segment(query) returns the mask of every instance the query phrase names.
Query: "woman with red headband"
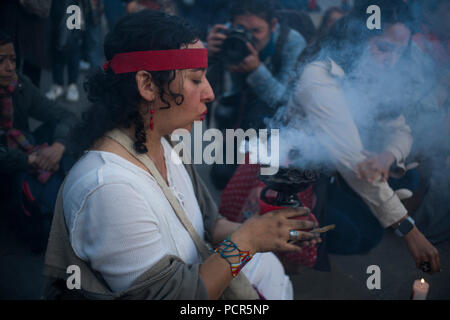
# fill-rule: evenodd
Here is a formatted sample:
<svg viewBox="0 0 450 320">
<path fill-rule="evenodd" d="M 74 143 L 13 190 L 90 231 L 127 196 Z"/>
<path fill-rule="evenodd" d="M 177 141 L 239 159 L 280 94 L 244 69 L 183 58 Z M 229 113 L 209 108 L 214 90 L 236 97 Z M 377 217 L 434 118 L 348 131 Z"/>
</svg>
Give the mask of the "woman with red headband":
<svg viewBox="0 0 450 320">
<path fill-rule="evenodd" d="M 270 250 L 291 251 L 299 250 L 298 242 L 310 244 L 320 241 L 316 234 L 304 231 L 315 227 L 314 222 L 289 219 L 308 213 L 306 208 L 279 211 L 250 219 L 242 225 L 228 221 L 219 215 L 212 198 L 191 165 L 175 163 L 167 135 L 180 128 L 191 129 L 194 121 L 202 120 L 206 112 L 206 104 L 215 98 L 205 74 L 207 66 L 207 53 L 195 30 L 180 18 L 153 11 L 143 11 L 128 16 L 119 22 L 105 40 L 105 54 L 108 61 L 102 70 L 93 75 L 86 84 L 89 99 L 93 103 L 83 116 L 83 121 L 74 135 L 75 146 L 84 153 L 68 175 L 59 195 L 47 251 L 45 272 L 49 278 L 46 298 L 153 299 L 217 299 L 221 297 L 239 299 L 293 299 L 292 285 L 281 264 Z M 214 248 L 206 246 L 206 241 L 213 244 Z M 77 283 L 76 272 L 81 275 Z M 67 286 L 80 290 L 67 290 Z"/>
</svg>

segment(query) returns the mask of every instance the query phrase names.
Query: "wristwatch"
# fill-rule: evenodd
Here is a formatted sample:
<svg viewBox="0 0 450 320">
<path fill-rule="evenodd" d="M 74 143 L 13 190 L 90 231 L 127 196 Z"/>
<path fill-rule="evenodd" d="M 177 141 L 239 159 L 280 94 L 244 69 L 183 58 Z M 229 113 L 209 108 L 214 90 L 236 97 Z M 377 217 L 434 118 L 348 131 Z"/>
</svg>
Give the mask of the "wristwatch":
<svg viewBox="0 0 450 320">
<path fill-rule="evenodd" d="M 401 222 L 400 223 L 394 230 L 394 232 L 397 236 L 402 237 L 403 237 L 410 232 L 413 228 L 415 224 L 415 222 L 409 215 L 406 219 Z"/>
</svg>

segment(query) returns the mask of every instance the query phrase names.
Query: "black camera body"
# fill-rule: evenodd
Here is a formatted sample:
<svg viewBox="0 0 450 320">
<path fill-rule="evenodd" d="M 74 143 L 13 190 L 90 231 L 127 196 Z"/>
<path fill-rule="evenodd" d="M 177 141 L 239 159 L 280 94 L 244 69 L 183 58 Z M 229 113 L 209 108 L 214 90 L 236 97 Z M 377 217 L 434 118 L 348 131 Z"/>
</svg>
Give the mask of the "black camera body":
<svg viewBox="0 0 450 320">
<path fill-rule="evenodd" d="M 250 53 L 247 47 L 247 41 L 254 45 L 253 37 L 251 32 L 241 25 L 238 25 L 234 27 L 229 29 L 219 31 L 227 36 L 222 45 L 220 55 L 223 61 L 227 64 L 232 65 L 236 65 L 242 62 Z"/>
</svg>

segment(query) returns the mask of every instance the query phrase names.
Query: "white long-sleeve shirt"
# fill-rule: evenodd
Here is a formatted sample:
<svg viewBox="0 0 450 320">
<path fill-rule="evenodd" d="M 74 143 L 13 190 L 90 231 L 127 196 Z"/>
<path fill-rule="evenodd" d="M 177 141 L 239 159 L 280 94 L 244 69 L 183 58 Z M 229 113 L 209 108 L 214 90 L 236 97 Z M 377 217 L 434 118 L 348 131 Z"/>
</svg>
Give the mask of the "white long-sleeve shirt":
<svg viewBox="0 0 450 320">
<path fill-rule="evenodd" d="M 100 272 L 107 283 L 115 293 L 126 289 L 142 274 L 149 269 L 167 254 L 178 256 L 187 264 L 198 264 L 202 262 L 194 242 L 174 211 L 155 179 L 146 171 L 114 153 L 98 151 L 89 151 L 77 162 L 68 175 L 63 191 L 64 214 L 72 246 L 76 255 L 81 259 L 88 262 L 94 270 Z M 293 299 L 292 283 L 284 271 L 282 264 L 273 253 L 257 253 L 242 271 L 253 285 L 268 299 Z M 172 162 L 172 148 L 166 140 L 162 139 L 169 183 L 169 187 L 180 203 L 199 236 L 204 239 L 204 226 L 201 213 L 190 178 L 180 158 Z"/>
<path fill-rule="evenodd" d="M 307 118 L 317 140 L 327 152 L 336 168 L 352 189 L 359 194 L 368 205 L 381 224 L 385 227 L 392 225 L 406 215 L 407 211 L 396 194 L 387 183 L 382 181 L 368 182 L 357 177 L 356 166 L 366 158 L 362 153 L 364 149 L 358 129 L 342 88 L 340 80 L 345 76 L 344 70 L 329 58 L 327 61 L 318 61 L 311 63 L 304 68 L 299 80 L 294 94 L 288 105 L 288 113 L 292 115 L 301 110 Z M 385 150 L 391 151 L 394 156 L 399 167 L 404 167 L 404 161 L 411 149 L 412 141 L 410 129 L 406 124 L 403 115 L 398 118 L 384 122 L 384 132 L 389 144 L 385 146 Z"/>
</svg>

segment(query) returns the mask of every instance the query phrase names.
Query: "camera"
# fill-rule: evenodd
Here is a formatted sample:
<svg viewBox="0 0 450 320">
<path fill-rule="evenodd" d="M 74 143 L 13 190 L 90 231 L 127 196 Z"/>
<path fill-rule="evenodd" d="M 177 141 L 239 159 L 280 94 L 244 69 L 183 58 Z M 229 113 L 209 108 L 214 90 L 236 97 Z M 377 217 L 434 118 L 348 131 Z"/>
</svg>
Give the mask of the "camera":
<svg viewBox="0 0 450 320">
<path fill-rule="evenodd" d="M 219 31 L 227 36 L 222 45 L 221 52 L 221 57 L 225 63 L 232 65 L 236 65 L 242 62 L 244 58 L 250 54 L 246 43 L 249 42 L 254 45 L 253 37 L 250 31 L 240 25 L 231 28 L 226 30 L 221 30 Z"/>
</svg>

